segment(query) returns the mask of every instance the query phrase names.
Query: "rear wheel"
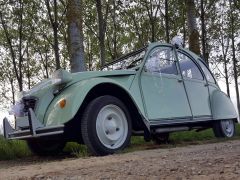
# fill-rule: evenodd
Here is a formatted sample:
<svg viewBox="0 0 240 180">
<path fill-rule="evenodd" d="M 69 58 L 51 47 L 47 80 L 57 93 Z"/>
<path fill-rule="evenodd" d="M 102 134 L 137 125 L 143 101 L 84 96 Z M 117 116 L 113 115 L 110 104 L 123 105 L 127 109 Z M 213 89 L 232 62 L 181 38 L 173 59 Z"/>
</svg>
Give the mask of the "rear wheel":
<svg viewBox="0 0 240 180">
<path fill-rule="evenodd" d="M 213 126 L 213 129 L 215 136 L 220 138 L 223 137 L 233 137 L 235 134 L 235 124 L 233 120 L 219 120 L 221 121 L 216 121 Z"/>
<path fill-rule="evenodd" d="M 28 146 L 33 153 L 39 156 L 51 156 L 59 154 L 63 149 L 65 146 L 65 141 L 52 140 L 38 139 L 29 139 L 31 140 L 27 140 L 27 142 Z"/>
<path fill-rule="evenodd" d="M 81 121 L 81 130 L 84 143 L 86 144 L 90 152 L 95 155 L 105 155 L 114 153 L 123 149 L 129 144 L 131 135 L 131 121 L 129 113 L 127 109 L 123 103 L 117 98 L 109 95 L 105 95 L 97 98 L 92 101 L 86 108 Z"/>
</svg>

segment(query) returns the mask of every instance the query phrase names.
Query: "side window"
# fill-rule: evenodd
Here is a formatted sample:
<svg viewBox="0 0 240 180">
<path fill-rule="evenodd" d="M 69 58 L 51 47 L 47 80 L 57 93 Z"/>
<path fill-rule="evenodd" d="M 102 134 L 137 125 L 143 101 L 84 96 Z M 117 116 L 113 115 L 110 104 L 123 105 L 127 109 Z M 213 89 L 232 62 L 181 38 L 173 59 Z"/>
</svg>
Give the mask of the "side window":
<svg viewBox="0 0 240 180">
<path fill-rule="evenodd" d="M 145 67 L 148 72 L 152 72 L 168 74 L 172 74 L 177 75 L 176 60 L 174 52 L 172 48 L 170 47 L 161 47 L 152 51 L 146 62 Z"/>
<path fill-rule="evenodd" d="M 180 52 L 176 53 L 178 54 L 178 58 L 181 72 L 184 78 L 185 77 L 192 79 L 204 80 L 203 76 L 200 71 L 196 64 L 186 55 Z"/>
<path fill-rule="evenodd" d="M 215 79 L 214 78 L 208 69 L 205 65 L 206 64 L 202 63 L 199 59 L 199 63 L 205 75 L 208 82 L 215 83 Z"/>
</svg>

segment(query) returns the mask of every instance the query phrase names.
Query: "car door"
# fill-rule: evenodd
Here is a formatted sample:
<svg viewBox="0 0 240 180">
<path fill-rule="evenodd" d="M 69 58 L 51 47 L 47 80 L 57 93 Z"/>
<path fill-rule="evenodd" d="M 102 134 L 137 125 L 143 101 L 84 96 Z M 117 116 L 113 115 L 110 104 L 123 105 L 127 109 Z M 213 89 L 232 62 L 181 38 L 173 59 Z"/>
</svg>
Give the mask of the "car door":
<svg viewBox="0 0 240 180">
<path fill-rule="evenodd" d="M 147 57 L 140 79 L 140 86 L 142 93 L 145 110 L 147 116 L 151 124 L 158 124 L 167 123 L 175 121 L 178 122 L 178 121 L 182 122 L 184 118 L 185 119 L 190 119 L 192 116 L 184 86 L 181 74 L 178 70 L 177 65 L 176 53 L 172 46 L 158 46 L 151 50 Z"/>
<path fill-rule="evenodd" d="M 209 96 L 208 84 L 197 64 L 197 63 L 189 54 L 184 51 L 178 50 L 177 53 L 179 64 L 180 69 L 183 77 L 185 86 L 192 112 L 194 121 L 195 120 L 203 120 L 210 119 L 211 117 L 211 112 Z"/>
</svg>

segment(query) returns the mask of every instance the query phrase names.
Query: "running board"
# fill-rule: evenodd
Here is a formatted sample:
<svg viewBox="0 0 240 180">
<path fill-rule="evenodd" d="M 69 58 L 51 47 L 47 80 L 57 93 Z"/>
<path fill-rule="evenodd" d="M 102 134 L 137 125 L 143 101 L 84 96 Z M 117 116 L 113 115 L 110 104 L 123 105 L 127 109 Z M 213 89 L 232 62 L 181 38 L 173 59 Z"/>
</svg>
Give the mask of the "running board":
<svg viewBox="0 0 240 180">
<path fill-rule="evenodd" d="M 159 128 L 155 129 L 155 133 L 163 133 L 170 132 L 183 131 L 187 131 L 191 129 L 188 127 L 169 127 L 167 128 Z"/>
</svg>

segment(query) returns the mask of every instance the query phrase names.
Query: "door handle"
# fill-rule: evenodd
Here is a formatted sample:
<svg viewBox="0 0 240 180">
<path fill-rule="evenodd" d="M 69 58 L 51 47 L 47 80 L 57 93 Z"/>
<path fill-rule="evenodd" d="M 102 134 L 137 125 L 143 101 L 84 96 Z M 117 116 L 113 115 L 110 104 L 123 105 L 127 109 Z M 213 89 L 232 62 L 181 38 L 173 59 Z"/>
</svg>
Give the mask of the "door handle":
<svg viewBox="0 0 240 180">
<path fill-rule="evenodd" d="M 207 83 L 203 85 L 206 87 L 210 85 Z"/>
</svg>

